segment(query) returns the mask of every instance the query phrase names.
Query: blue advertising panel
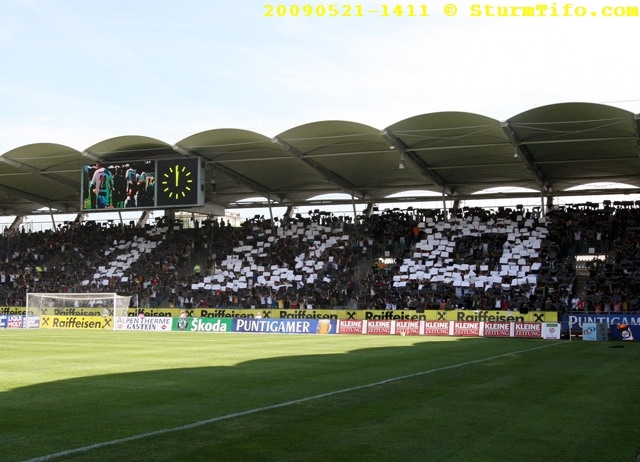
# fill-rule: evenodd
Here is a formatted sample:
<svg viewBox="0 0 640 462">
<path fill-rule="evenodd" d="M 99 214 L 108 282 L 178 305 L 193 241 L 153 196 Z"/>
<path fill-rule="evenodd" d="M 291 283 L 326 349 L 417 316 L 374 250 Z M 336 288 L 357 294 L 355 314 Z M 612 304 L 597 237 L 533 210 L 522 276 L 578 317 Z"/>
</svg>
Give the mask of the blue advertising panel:
<svg viewBox="0 0 640 462">
<path fill-rule="evenodd" d="M 294 334 L 317 334 L 321 335 L 330 334 L 334 334 L 336 330 L 336 320 L 328 319 L 266 319 L 244 318 L 237 318 L 233 320 L 233 332 L 252 333 Z"/>
<path fill-rule="evenodd" d="M 613 340 L 634 341 L 640 341 L 640 326 L 631 326 L 627 324 L 617 324 L 611 327 L 611 337 Z"/>
<path fill-rule="evenodd" d="M 601 314 L 563 314 L 563 324 L 570 327 L 574 332 L 582 329 L 585 323 L 604 323 L 609 324 L 611 339 L 616 340 L 640 341 L 640 315 L 634 314 L 613 313 Z"/>
<path fill-rule="evenodd" d="M 7 316 L 3 315 L 0 315 L 0 328 L 6 328 L 7 324 Z"/>
</svg>

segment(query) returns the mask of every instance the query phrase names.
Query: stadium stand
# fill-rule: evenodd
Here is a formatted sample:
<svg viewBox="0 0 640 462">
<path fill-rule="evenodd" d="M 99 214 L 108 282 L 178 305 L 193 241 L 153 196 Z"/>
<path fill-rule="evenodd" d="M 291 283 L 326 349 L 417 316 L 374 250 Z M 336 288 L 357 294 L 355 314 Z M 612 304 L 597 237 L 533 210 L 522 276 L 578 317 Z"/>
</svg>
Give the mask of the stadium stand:
<svg viewBox="0 0 640 462">
<path fill-rule="evenodd" d="M 61 224 L 55 231 L 31 232 L 5 229 L 0 244 L 0 306 L 24 306 L 26 292 L 115 292 L 133 296 L 134 303 L 141 307 L 253 307 L 310 308 L 349 307 L 363 309 L 486 309 L 564 311 L 579 308 L 576 299 L 584 300 L 584 310 L 597 312 L 638 311 L 640 282 L 640 208 L 632 203 L 605 203 L 601 205 L 589 203 L 555 208 L 543 218 L 535 210 L 462 208 L 448 219 L 438 210 L 389 210 L 353 220 L 318 211 L 306 216 L 268 220 L 257 216 L 234 228 L 218 219 L 203 219 L 186 228 L 183 222 L 163 217 L 145 226 L 90 222 Z M 588 261 L 584 275 L 576 274 L 576 255 L 602 255 Z M 202 265 L 201 274 L 194 274 L 193 265 Z"/>
</svg>

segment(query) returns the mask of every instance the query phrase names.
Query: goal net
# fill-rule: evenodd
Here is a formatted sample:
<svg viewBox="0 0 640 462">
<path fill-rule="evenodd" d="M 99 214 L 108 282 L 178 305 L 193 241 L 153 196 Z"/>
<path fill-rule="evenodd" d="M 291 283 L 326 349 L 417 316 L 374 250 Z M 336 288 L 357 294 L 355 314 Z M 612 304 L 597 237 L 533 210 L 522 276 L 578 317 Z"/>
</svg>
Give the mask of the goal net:
<svg viewBox="0 0 640 462">
<path fill-rule="evenodd" d="M 131 296 L 122 296 L 115 293 L 27 293 L 26 304 L 26 319 L 25 328 L 32 324 L 28 320 L 46 315 L 69 316 L 105 316 L 112 317 L 127 316 Z"/>
</svg>

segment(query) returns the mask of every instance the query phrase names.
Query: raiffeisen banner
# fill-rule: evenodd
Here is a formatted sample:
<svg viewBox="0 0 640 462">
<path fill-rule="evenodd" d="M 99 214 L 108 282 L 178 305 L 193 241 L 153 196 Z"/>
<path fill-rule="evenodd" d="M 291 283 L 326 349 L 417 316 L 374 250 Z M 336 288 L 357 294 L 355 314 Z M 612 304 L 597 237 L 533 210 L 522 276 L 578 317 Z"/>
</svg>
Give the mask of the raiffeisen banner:
<svg viewBox="0 0 640 462">
<path fill-rule="evenodd" d="M 113 330 L 113 320 L 111 317 L 97 316 L 56 316 L 47 315 L 39 317 L 40 321 L 39 327 L 42 329 L 78 329 L 101 330 L 108 329 Z"/>
<path fill-rule="evenodd" d="M 233 321 L 233 332 L 252 333 L 293 334 L 334 334 L 336 331 L 336 320 L 322 319 L 297 320 L 281 319 L 265 319 L 235 318 Z"/>
<path fill-rule="evenodd" d="M 326 310 L 316 309 L 310 310 L 302 309 L 294 310 L 267 308 L 250 309 L 228 308 L 144 308 L 144 317 L 180 317 L 183 310 L 188 318 L 242 318 L 265 319 L 324 319 L 406 321 L 455 321 L 478 322 L 558 322 L 558 312 L 529 312 L 524 314 L 517 311 L 483 310 L 479 311 L 465 310 L 457 310 L 443 311 L 429 310 L 422 312 L 411 310 Z M 136 309 L 129 309 L 128 317 L 137 317 L 140 312 Z M 0 314 L 25 314 L 16 312 L 2 312 L 0 307 Z"/>
</svg>

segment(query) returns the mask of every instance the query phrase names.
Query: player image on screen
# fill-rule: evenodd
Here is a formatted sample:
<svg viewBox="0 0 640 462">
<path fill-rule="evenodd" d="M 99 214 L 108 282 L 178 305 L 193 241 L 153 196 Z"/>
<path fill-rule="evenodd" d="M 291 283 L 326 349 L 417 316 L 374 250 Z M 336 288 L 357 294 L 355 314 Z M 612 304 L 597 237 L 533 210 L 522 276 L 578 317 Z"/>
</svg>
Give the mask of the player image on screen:
<svg viewBox="0 0 640 462">
<path fill-rule="evenodd" d="M 115 209 L 153 207 L 155 192 L 155 161 L 141 161 L 139 162 L 109 163 L 99 163 L 83 166 L 83 199 L 82 206 L 83 210 L 92 210 Z"/>
<path fill-rule="evenodd" d="M 113 194 L 113 208 L 123 208 L 126 197 L 126 182 L 125 173 L 123 167 L 117 166 L 114 173 Z"/>
<path fill-rule="evenodd" d="M 140 174 L 138 178 L 137 199 L 137 207 L 150 207 L 154 205 L 155 187 L 155 173 L 151 171 L 145 171 Z"/>
<path fill-rule="evenodd" d="M 98 163 L 89 186 L 92 202 L 96 209 L 104 209 L 113 207 L 112 201 L 113 193 L 113 175 L 110 170 L 100 163 Z"/>
</svg>

